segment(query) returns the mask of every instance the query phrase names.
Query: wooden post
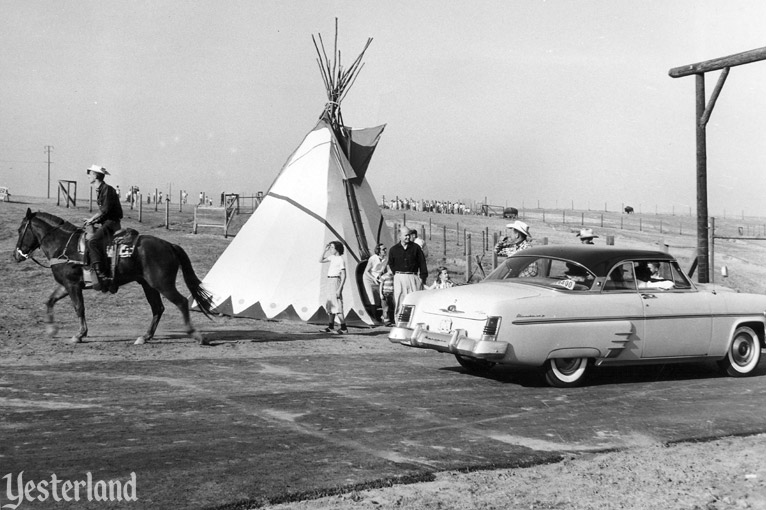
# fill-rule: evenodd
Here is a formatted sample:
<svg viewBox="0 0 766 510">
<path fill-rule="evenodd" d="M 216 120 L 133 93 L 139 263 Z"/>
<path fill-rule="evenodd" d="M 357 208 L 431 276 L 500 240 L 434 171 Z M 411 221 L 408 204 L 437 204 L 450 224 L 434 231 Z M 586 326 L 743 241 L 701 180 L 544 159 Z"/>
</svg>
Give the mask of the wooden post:
<svg viewBox="0 0 766 510">
<path fill-rule="evenodd" d="M 93 188 L 91 185 L 90 189 L 89 202 L 89 212 L 92 212 L 93 210 Z"/>
<path fill-rule="evenodd" d="M 613 246 L 614 244 L 614 236 L 612 235 L 607 235 L 606 238 L 606 244 L 609 246 Z"/>
<path fill-rule="evenodd" d="M 465 251 L 466 263 L 466 272 L 465 283 L 470 283 L 472 273 L 471 248 L 471 235 L 472 234 L 468 233 L 466 239 L 466 247 Z"/>
<path fill-rule="evenodd" d="M 431 240 L 432 236 L 432 223 L 430 215 L 429 218 L 429 234 L 428 239 Z"/>
<path fill-rule="evenodd" d="M 604 216 L 605 215 L 601 214 L 600 225 L 602 229 L 604 225 Z"/>
<path fill-rule="evenodd" d="M 183 213 L 183 190 L 179 190 L 179 212 Z"/>
<path fill-rule="evenodd" d="M 460 241 L 459 243 L 460 237 L 460 233 L 459 222 L 457 222 L 456 225 L 456 245 L 459 246 L 460 246 Z"/>
<path fill-rule="evenodd" d="M 159 189 L 155 188 L 154 197 L 154 208 L 155 212 L 158 211 L 158 190 Z"/>
<path fill-rule="evenodd" d="M 443 225 L 443 241 L 444 239 L 443 246 L 443 260 L 445 260 L 446 262 L 447 246 L 447 230 L 446 225 Z"/>
<path fill-rule="evenodd" d="M 138 196 L 138 214 L 139 212 L 138 219 L 139 223 L 143 222 L 142 221 L 143 202 L 141 193 L 139 193 Z"/>
<path fill-rule="evenodd" d="M 166 200 L 165 203 L 165 222 L 166 220 L 165 227 L 167 229 L 169 229 L 170 217 L 169 210 L 169 206 L 170 202 Z"/>
<path fill-rule="evenodd" d="M 584 212 L 581 212 L 581 226 L 584 226 Z"/>
<path fill-rule="evenodd" d="M 498 235 L 497 233 L 493 233 L 493 237 L 492 256 L 492 270 L 496 269 L 497 265 L 497 254 L 494 249 L 494 246 L 496 246 L 498 242 Z"/>
</svg>

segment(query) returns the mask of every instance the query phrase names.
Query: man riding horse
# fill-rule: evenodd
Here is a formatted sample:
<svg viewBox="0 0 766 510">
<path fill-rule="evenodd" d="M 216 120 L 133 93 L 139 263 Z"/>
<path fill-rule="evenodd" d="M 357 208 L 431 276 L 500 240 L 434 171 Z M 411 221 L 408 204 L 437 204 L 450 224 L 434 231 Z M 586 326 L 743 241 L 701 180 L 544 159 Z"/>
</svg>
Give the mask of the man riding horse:
<svg viewBox="0 0 766 510">
<path fill-rule="evenodd" d="M 112 237 L 121 227 L 120 220 L 124 217 L 118 194 L 114 188 L 104 182 L 105 175 L 109 175 L 106 169 L 97 165 L 92 165 L 87 171 L 91 184 L 97 184 L 96 188 L 98 211 L 91 217 L 85 221 L 85 226 L 92 225 L 96 226 L 95 232 L 87 242 L 90 259 L 93 288 L 97 290 L 108 290 L 110 276 L 105 272 L 106 250 L 106 245 Z"/>
</svg>

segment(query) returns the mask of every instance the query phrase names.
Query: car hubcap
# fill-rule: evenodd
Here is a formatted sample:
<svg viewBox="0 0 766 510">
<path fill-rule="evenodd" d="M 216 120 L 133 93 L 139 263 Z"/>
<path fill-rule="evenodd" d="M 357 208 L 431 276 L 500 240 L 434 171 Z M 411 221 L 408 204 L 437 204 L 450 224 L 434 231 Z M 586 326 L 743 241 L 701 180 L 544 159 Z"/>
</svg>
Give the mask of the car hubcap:
<svg viewBox="0 0 766 510">
<path fill-rule="evenodd" d="M 571 358 L 569 359 L 561 359 L 556 361 L 556 365 L 558 369 L 562 374 L 567 375 L 571 375 L 578 370 L 581 361 L 577 358 Z"/>
<path fill-rule="evenodd" d="M 743 366 L 747 365 L 752 358 L 753 352 L 751 344 L 748 338 L 744 337 L 738 337 L 734 342 L 731 351 L 732 357 L 732 361 L 738 365 Z"/>
</svg>

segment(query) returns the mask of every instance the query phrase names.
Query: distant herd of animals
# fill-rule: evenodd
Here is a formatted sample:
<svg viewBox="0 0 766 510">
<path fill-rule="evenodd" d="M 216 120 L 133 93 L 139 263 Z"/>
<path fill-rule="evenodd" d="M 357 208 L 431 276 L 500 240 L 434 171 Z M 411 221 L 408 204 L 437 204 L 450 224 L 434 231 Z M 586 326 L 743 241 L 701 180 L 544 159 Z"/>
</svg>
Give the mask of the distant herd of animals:
<svg viewBox="0 0 766 510">
<path fill-rule="evenodd" d="M 518 209 L 513 207 L 508 207 L 503 210 L 503 218 L 515 219 L 518 215 Z M 635 209 L 631 206 L 626 206 L 623 211 L 627 214 L 633 214 Z"/>
</svg>

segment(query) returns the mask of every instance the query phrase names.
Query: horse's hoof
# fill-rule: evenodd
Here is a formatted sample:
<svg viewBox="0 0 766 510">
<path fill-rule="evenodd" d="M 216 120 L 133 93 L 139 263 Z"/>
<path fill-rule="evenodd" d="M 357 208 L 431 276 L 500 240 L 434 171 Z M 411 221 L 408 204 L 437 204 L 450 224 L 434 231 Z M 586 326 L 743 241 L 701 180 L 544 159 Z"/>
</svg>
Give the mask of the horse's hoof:
<svg viewBox="0 0 766 510">
<path fill-rule="evenodd" d="M 192 338 L 193 338 L 198 341 L 199 344 L 205 346 L 209 345 L 209 343 L 207 339 L 202 336 L 199 332 L 195 331 L 191 333 Z"/>
<path fill-rule="evenodd" d="M 46 324 L 46 332 L 48 336 L 52 337 L 56 335 L 58 331 L 58 327 L 56 325 L 52 324 L 48 324 L 47 326 Z"/>
<path fill-rule="evenodd" d="M 74 336 L 70 338 L 68 342 L 70 344 L 75 344 L 82 343 L 82 339 L 78 337 Z"/>
<path fill-rule="evenodd" d="M 146 343 L 146 341 L 144 337 L 142 336 L 143 337 L 138 337 L 136 341 L 135 340 L 134 345 L 142 345 Z"/>
</svg>

